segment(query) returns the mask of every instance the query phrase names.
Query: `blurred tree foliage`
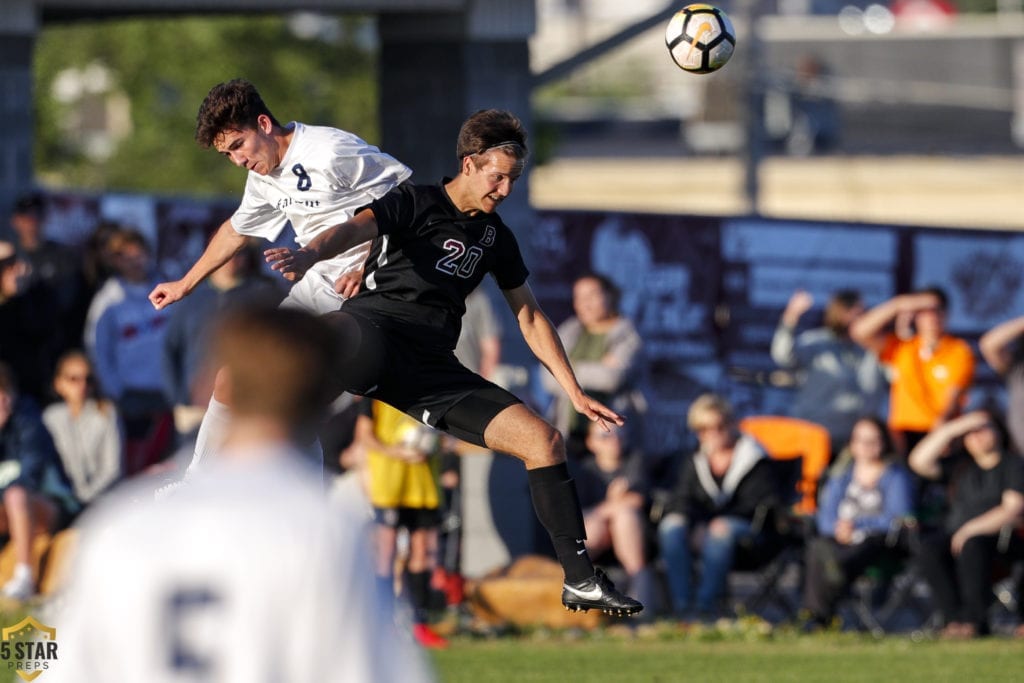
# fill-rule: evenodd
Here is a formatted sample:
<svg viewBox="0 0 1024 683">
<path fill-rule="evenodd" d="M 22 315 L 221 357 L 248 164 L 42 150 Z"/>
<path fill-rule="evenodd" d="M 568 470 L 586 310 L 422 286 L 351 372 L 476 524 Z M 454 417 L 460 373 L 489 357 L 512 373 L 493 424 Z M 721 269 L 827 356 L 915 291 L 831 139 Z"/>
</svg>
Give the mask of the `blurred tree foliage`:
<svg viewBox="0 0 1024 683">
<path fill-rule="evenodd" d="M 36 124 L 35 135 L 35 171 L 46 184 L 103 190 L 143 191 L 164 194 L 241 194 L 245 173 L 194 142 L 194 123 L 199 104 L 213 85 L 239 76 L 256 84 L 269 108 L 282 123 L 293 120 L 346 128 L 374 144 L 379 141 L 374 26 L 367 17 L 287 16 L 158 18 L 46 25 L 38 38 L 34 63 Z M 67 122 L 89 115 L 88 105 L 69 103 L 55 96 L 54 83 L 71 69 L 85 69 L 91 65 L 103 66 L 112 78 L 112 90 L 130 102 L 130 131 L 105 158 L 88 155 L 74 134 L 68 134 Z"/>
</svg>

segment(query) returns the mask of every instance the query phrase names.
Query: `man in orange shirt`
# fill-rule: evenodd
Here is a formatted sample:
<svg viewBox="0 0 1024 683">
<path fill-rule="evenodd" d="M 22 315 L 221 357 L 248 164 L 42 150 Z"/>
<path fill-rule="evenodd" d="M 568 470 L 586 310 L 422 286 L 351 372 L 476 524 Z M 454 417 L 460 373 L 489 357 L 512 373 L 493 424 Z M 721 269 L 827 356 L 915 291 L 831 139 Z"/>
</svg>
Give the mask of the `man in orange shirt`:
<svg viewBox="0 0 1024 683">
<path fill-rule="evenodd" d="M 975 361 L 970 346 L 963 340 L 946 333 L 945 325 L 948 303 L 946 293 L 938 287 L 929 287 L 918 292 L 896 296 L 872 308 L 851 325 L 850 334 L 855 341 L 878 354 L 880 360 L 892 369 L 889 416 L 888 423 L 899 449 L 904 455 L 929 431 L 960 412 L 973 379 Z M 890 330 L 890 324 L 912 321 L 913 335 L 903 336 Z"/>
</svg>

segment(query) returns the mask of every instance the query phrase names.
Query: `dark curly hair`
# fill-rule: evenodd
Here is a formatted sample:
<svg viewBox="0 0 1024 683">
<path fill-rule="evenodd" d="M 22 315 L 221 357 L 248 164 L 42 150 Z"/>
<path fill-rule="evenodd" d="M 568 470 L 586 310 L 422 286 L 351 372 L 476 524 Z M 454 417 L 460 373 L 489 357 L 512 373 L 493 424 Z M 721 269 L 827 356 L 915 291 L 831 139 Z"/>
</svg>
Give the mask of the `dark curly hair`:
<svg viewBox="0 0 1024 683">
<path fill-rule="evenodd" d="M 256 129 L 258 116 L 267 115 L 275 126 L 281 126 L 268 108 L 254 85 L 245 79 L 235 79 L 214 86 L 203 101 L 197 115 L 195 138 L 198 144 L 205 149 L 211 147 L 218 136 L 226 131 L 237 130 Z"/>
</svg>

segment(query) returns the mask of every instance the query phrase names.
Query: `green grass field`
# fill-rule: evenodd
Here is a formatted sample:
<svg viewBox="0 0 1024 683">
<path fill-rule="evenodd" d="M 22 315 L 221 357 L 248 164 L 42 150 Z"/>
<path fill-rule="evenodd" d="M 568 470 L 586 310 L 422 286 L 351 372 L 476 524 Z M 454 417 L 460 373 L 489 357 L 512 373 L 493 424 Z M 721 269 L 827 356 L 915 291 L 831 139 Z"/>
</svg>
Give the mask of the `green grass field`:
<svg viewBox="0 0 1024 683">
<path fill-rule="evenodd" d="M 700 681 L 822 681 L 835 682 L 858 681 L 913 683 L 919 681 L 1024 681 L 1024 641 L 996 637 L 968 642 L 941 642 L 930 640 L 918 642 L 901 635 L 879 640 L 852 633 L 831 633 L 811 635 L 779 634 L 764 636 L 732 635 L 621 637 L 600 634 L 574 638 L 548 633 L 526 637 L 483 640 L 453 639 L 451 647 L 432 656 L 441 683 L 577 683 L 596 683 Z"/>
</svg>

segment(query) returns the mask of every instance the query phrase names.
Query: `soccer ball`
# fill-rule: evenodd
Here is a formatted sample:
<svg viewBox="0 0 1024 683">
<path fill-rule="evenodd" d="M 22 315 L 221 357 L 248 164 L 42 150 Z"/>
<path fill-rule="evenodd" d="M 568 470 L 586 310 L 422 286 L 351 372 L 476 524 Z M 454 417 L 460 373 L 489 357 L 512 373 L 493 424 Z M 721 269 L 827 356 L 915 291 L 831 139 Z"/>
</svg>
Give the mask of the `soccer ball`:
<svg viewBox="0 0 1024 683">
<path fill-rule="evenodd" d="M 666 45 L 672 58 L 679 67 L 688 72 L 700 74 L 710 73 L 719 69 L 729 61 L 735 49 L 735 32 L 728 16 L 720 9 L 708 4 L 691 4 L 678 11 L 669 22 L 666 28 Z"/>
</svg>

